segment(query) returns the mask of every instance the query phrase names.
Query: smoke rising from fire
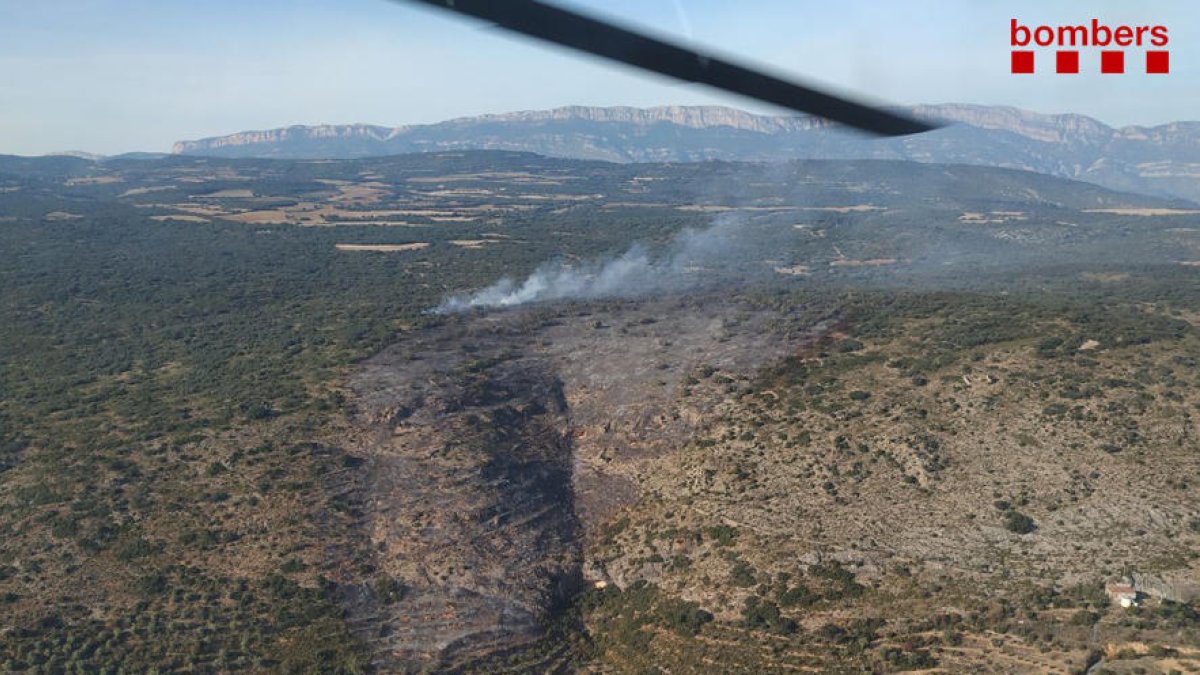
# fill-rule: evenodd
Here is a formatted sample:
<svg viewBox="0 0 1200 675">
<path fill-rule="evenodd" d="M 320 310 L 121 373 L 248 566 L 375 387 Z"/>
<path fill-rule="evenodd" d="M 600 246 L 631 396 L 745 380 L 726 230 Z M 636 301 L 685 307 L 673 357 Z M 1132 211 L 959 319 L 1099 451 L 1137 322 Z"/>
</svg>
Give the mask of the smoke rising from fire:
<svg viewBox="0 0 1200 675">
<path fill-rule="evenodd" d="M 661 292 L 681 290 L 700 286 L 728 272 L 729 265 L 735 261 L 748 259 L 753 249 L 760 247 L 744 226 L 743 219 L 735 214 L 724 214 L 705 230 L 687 229 L 675 235 L 663 251 L 656 253 L 641 244 L 635 244 L 619 257 L 572 266 L 556 262 L 543 265 L 523 281 L 505 278 L 475 293 L 450 297 L 435 309 L 436 313 L 453 313 L 478 308 L 494 308 L 511 307 L 528 303 L 570 299 L 592 299 L 612 297 L 632 297 Z"/>
</svg>

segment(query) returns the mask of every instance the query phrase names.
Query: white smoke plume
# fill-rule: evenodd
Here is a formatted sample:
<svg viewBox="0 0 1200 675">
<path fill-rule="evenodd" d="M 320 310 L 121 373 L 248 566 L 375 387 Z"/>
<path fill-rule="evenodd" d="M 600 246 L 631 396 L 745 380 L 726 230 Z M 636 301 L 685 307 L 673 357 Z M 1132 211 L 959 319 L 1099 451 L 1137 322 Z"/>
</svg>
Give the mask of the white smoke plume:
<svg viewBox="0 0 1200 675">
<path fill-rule="evenodd" d="M 644 245 L 636 244 L 616 259 L 594 262 L 575 267 L 558 264 L 545 264 L 520 283 L 508 277 L 476 293 L 450 297 L 435 309 L 436 313 L 454 313 L 476 308 L 498 308 L 552 300 L 639 296 L 650 293 L 678 290 L 699 285 L 721 273 L 729 263 L 744 256 L 750 246 L 742 218 L 726 213 L 704 230 L 686 229 L 677 234 L 662 253 L 654 255 Z"/>
</svg>

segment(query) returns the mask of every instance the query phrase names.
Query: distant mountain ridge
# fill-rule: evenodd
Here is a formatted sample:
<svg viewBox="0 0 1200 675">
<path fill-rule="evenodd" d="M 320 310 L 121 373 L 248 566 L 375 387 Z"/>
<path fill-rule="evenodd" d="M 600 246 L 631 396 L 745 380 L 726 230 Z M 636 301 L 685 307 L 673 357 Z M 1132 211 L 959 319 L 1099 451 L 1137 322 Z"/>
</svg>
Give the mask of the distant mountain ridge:
<svg viewBox="0 0 1200 675">
<path fill-rule="evenodd" d="M 760 115 L 720 106 L 668 106 L 653 108 L 571 106 L 549 110 L 486 115 L 454 119 L 435 124 L 392 127 L 365 124 L 294 126 L 175 143 L 174 154 L 302 159 L 351 158 L 418 152 L 484 149 L 527 151 L 551 156 L 621 162 L 819 159 L 895 159 L 943 163 L 961 163 L 1022 169 L 1094 183 L 1115 189 L 1200 201 L 1200 122 L 1176 122 L 1152 127 L 1134 126 L 1115 128 L 1087 116 L 1072 114 L 1047 115 L 1009 107 L 957 104 L 906 107 L 910 114 L 947 121 L 951 125 L 931 133 L 895 139 L 874 139 L 842 131 L 817 118 Z"/>
</svg>

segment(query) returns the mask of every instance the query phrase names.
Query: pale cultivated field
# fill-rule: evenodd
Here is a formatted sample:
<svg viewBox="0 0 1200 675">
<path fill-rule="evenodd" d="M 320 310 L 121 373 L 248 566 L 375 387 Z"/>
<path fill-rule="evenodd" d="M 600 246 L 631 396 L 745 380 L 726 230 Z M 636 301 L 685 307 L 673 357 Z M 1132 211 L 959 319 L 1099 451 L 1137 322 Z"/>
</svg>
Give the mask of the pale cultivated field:
<svg viewBox="0 0 1200 675">
<path fill-rule="evenodd" d="M 777 273 L 786 275 L 799 276 L 808 275 L 810 272 L 810 268 L 805 265 L 794 265 L 792 266 L 783 266 L 775 267 L 774 270 Z"/>
<path fill-rule="evenodd" d="M 347 185 L 339 186 L 340 194 L 332 198 L 330 201 L 350 203 L 377 203 L 391 192 L 386 184 L 373 182 L 353 185 Z"/>
<path fill-rule="evenodd" d="M 54 211 L 45 214 L 44 219 L 50 221 L 60 221 L 77 219 L 83 217 L 80 215 L 62 211 Z"/>
<path fill-rule="evenodd" d="M 104 175 L 106 176 L 85 177 L 72 178 L 65 181 L 64 185 L 69 186 L 92 185 L 109 184 L 123 182 L 124 179 L 118 176 L 110 175 Z"/>
<path fill-rule="evenodd" d="M 855 205 L 834 207 L 802 207 L 801 210 L 812 211 L 820 211 L 842 213 L 880 211 L 886 210 L 882 207 L 868 204 L 859 204 Z"/>
<path fill-rule="evenodd" d="M 413 215 L 409 210 L 350 210 L 331 206 L 305 202 L 289 208 L 248 211 L 227 216 L 226 219 L 240 222 L 257 223 L 315 225 L 329 224 L 334 225 L 341 223 L 356 225 L 366 224 L 373 220 L 384 220 L 398 216 Z"/>
<path fill-rule="evenodd" d="M 190 214 L 205 216 L 224 216 L 228 214 L 227 211 L 219 207 L 211 205 L 188 204 L 184 203 L 178 204 L 153 203 L 149 204 L 136 204 L 135 207 L 149 209 L 153 208 L 174 210 Z"/>
<path fill-rule="evenodd" d="M 481 172 L 477 173 L 456 174 L 437 176 L 408 177 L 407 182 L 421 184 L 434 184 L 493 179 L 516 183 L 543 185 L 562 185 L 563 181 L 575 178 L 568 176 L 557 176 L 552 178 L 524 172 Z"/>
<path fill-rule="evenodd" d="M 400 252 L 421 250 L 427 248 L 430 244 L 426 242 L 416 242 L 418 243 L 400 244 L 335 244 L 336 249 L 341 251 L 380 252 Z"/>
<path fill-rule="evenodd" d="M 958 218 L 959 222 L 978 224 L 1001 223 L 1012 221 L 1020 221 L 1027 220 L 1028 216 L 1023 212 L 994 211 L 986 214 L 981 212 L 965 212 Z"/>
<path fill-rule="evenodd" d="M 227 220 L 239 222 L 257 224 L 285 224 L 299 222 L 290 216 L 287 212 L 282 210 L 267 210 L 265 211 L 251 211 L 232 215 L 224 216 Z"/>
<path fill-rule="evenodd" d="M 710 213 L 721 213 L 731 211 L 762 212 L 778 212 L 804 210 L 838 210 L 842 208 L 846 208 L 852 210 L 860 210 L 855 207 L 814 207 L 803 209 L 799 207 L 783 206 L 778 207 L 772 206 L 753 206 L 739 207 L 723 205 L 685 205 L 676 207 L 676 210 L 689 212 Z"/>
<path fill-rule="evenodd" d="M 614 201 L 603 204 L 602 208 L 606 209 L 629 208 L 655 207 L 656 208 L 669 208 L 674 205 L 663 202 L 636 202 Z"/>
<path fill-rule="evenodd" d="M 160 191 L 172 190 L 177 186 L 173 185 L 163 185 L 161 186 L 150 186 L 130 189 L 122 193 L 119 197 L 127 197 L 140 195 Z"/>
</svg>

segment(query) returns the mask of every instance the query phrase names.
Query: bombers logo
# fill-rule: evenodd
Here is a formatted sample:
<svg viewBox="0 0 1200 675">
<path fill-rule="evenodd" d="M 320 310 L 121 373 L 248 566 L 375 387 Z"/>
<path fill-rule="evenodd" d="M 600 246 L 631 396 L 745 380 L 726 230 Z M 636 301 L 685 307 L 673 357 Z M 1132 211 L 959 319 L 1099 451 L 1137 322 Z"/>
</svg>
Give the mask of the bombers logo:
<svg viewBox="0 0 1200 675">
<path fill-rule="evenodd" d="M 1169 42 L 1167 26 L 1132 26 L 1124 25 L 1112 27 L 1101 24 L 1098 19 L 1092 19 L 1090 25 L 1040 26 L 1027 26 L 1012 18 L 1010 27 L 1011 57 L 1011 72 L 1015 74 L 1031 74 L 1035 72 L 1035 51 L 1023 47 L 1055 47 L 1055 72 L 1062 74 L 1076 74 L 1080 72 L 1080 47 L 1100 48 L 1100 73 L 1117 74 L 1125 72 L 1126 47 L 1132 47 L 1144 53 L 1145 73 L 1164 74 L 1169 73 L 1169 51 L 1165 49 Z"/>
</svg>

